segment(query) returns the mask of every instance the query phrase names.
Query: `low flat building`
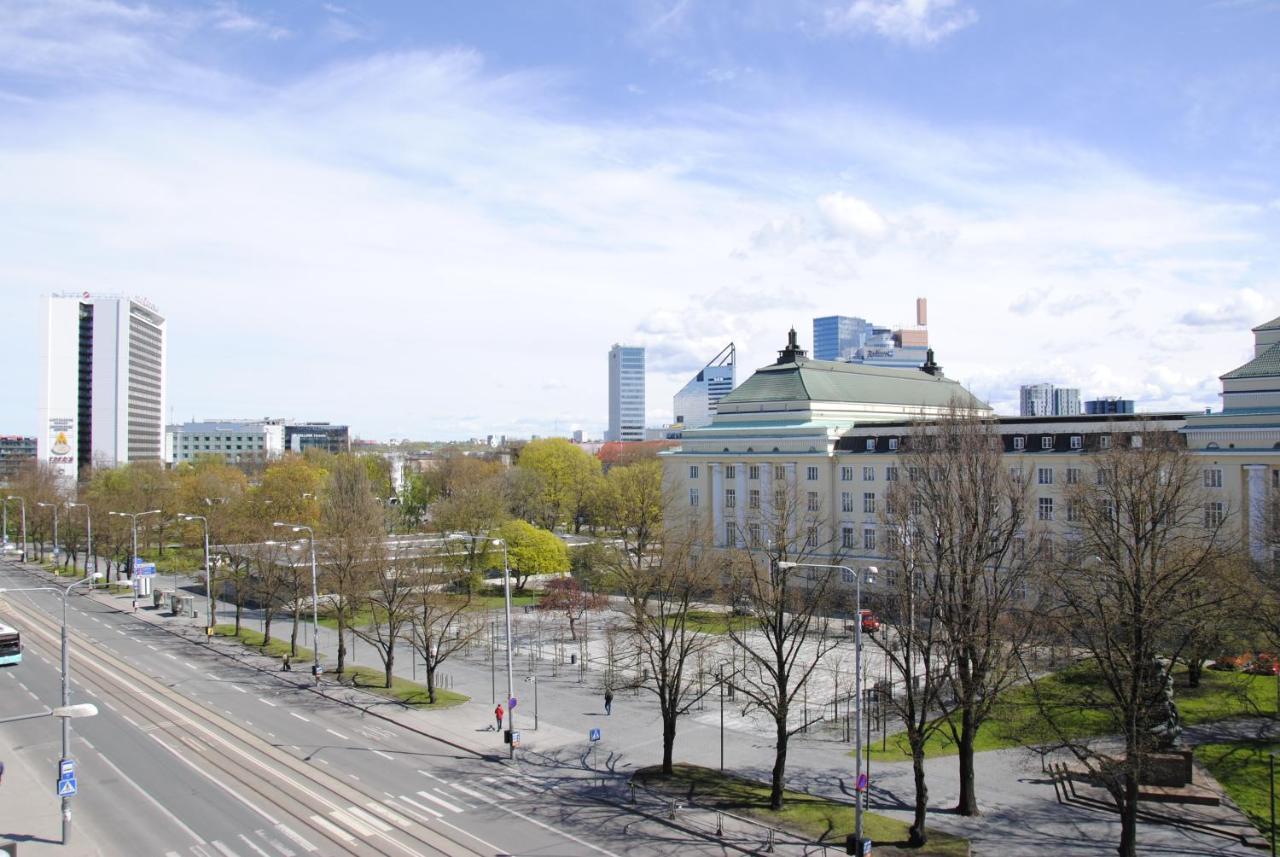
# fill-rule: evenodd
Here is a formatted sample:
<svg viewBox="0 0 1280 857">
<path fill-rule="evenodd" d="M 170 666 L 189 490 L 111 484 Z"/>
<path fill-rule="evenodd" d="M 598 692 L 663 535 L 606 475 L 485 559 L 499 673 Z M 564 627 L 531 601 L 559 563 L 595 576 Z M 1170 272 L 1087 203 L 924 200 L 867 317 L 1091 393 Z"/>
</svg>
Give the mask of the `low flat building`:
<svg viewBox="0 0 1280 857">
<path fill-rule="evenodd" d="M 37 438 L 18 435 L 5 435 L 0 437 L 0 483 L 8 482 L 17 476 L 18 472 L 25 466 L 35 461 L 37 457 Z"/>
<path fill-rule="evenodd" d="M 252 461 L 267 461 L 280 457 L 285 451 L 285 426 L 278 421 L 226 420 L 209 420 L 166 426 L 166 460 L 172 465 L 193 461 L 199 457 L 220 456 L 229 463 L 246 463 Z"/>
<path fill-rule="evenodd" d="M 349 427 L 345 425 L 337 425 L 324 422 L 302 423 L 286 422 L 284 426 L 284 443 L 287 451 L 298 453 L 314 448 L 323 450 L 333 454 L 349 453 L 351 447 Z"/>
</svg>

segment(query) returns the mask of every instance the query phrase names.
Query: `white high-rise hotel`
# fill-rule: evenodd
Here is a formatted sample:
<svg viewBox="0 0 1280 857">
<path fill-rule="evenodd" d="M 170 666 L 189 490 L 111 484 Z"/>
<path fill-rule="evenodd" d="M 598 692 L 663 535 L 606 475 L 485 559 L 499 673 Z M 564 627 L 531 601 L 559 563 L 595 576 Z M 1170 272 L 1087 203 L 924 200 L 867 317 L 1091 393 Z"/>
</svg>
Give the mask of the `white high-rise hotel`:
<svg viewBox="0 0 1280 857">
<path fill-rule="evenodd" d="M 164 460 L 165 352 L 165 319 L 144 299 L 117 295 L 96 295 L 85 293 L 56 293 L 45 298 L 43 315 L 37 443 L 39 460 L 56 468 L 63 480 L 75 480 L 87 466 L 109 467 L 135 461 Z"/>
<path fill-rule="evenodd" d="M 605 441 L 644 441 L 645 415 L 645 352 L 643 347 L 632 347 L 615 344 L 609 351 L 609 364 L 608 387 L 609 392 L 608 427 L 605 436 Z"/>
</svg>

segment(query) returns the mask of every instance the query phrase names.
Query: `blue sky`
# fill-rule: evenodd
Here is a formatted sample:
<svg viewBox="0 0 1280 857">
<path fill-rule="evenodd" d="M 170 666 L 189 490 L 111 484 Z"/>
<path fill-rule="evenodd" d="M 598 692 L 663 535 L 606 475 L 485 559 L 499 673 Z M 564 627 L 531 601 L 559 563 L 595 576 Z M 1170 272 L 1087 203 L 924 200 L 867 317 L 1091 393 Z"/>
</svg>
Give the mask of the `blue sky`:
<svg viewBox="0 0 1280 857">
<path fill-rule="evenodd" d="M 670 419 L 670 396 L 730 339 L 746 370 L 770 361 L 792 323 L 807 345 L 813 316 L 848 313 L 892 325 L 911 322 L 914 296 L 930 298 L 930 337 L 946 370 L 1005 412 L 1016 411 L 1017 384 L 1043 380 L 1137 398 L 1147 409 L 1216 407 L 1219 376 L 1250 356 L 1248 328 L 1280 313 L 1280 1 L 1111 3 L 1064 0 L 801 0 L 797 2 L 277 3 L 0 0 L 0 296 L 12 380 L 0 402 L 0 433 L 35 433 L 38 296 L 51 291 L 129 292 L 148 296 L 170 319 L 169 396 L 175 418 L 279 415 L 348 422 L 362 436 L 437 438 L 602 430 L 606 416 L 605 354 L 614 341 L 648 345 L 650 423 Z"/>
</svg>

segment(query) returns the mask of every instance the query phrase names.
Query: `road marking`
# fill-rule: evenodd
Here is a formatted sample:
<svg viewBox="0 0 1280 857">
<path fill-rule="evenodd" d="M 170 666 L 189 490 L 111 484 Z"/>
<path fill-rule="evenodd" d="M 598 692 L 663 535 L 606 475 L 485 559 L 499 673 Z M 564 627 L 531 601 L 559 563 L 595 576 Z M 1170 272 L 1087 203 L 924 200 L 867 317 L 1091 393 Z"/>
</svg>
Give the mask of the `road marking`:
<svg viewBox="0 0 1280 857">
<path fill-rule="evenodd" d="M 278 840 L 270 837 L 263 831 L 259 831 L 258 835 L 268 842 L 273 848 L 285 857 L 293 857 L 294 852 Z"/>
<path fill-rule="evenodd" d="M 241 687 L 234 684 L 230 686 L 232 687 L 236 690 L 242 693 L 248 693 L 248 691 Z"/>
<path fill-rule="evenodd" d="M 130 778 L 106 756 L 99 751 L 95 751 L 103 762 L 116 772 L 119 777 L 129 783 L 146 799 L 198 843 L 205 844 L 205 840 L 148 792 Z"/>
<path fill-rule="evenodd" d="M 114 629 L 116 633 L 126 636 L 126 632 L 120 629 Z"/>
<path fill-rule="evenodd" d="M 316 852 L 318 849 L 302 836 L 283 823 L 277 823 L 274 828 L 307 852 Z M 288 853 L 287 849 L 280 849 L 287 855 Z"/>
<path fill-rule="evenodd" d="M 147 648 L 153 651 L 158 651 L 157 647 L 153 645 L 147 644 Z"/>
<path fill-rule="evenodd" d="M 327 814 L 330 818 L 334 819 L 362 836 L 371 836 L 377 833 L 378 831 L 364 824 L 356 817 L 340 809 L 336 809 Z"/>
<path fill-rule="evenodd" d="M 255 844 L 243 834 L 238 834 L 239 838 L 251 849 L 262 857 L 270 857 L 270 854 Z M 255 832 L 259 835 L 263 834 L 260 830 Z"/>
<path fill-rule="evenodd" d="M 95 623 L 102 624 L 100 620 L 98 618 L 94 617 L 90 617 Z"/>
<path fill-rule="evenodd" d="M 341 839 L 347 842 L 353 842 L 355 838 L 353 835 L 331 823 L 319 814 L 310 816 L 310 820 L 319 827 L 327 832 L 331 836 Z"/>
<path fill-rule="evenodd" d="M 205 673 L 206 677 L 211 680 L 218 681 L 221 679 L 217 676 L 210 673 Z"/>
<path fill-rule="evenodd" d="M 452 787 L 458 791 L 490 804 L 500 810 L 508 813 L 593 850 L 611 857 L 619 857 L 616 854 L 554 827 L 511 808 L 487 796 L 459 784 L 452 784 Z"/>
<path fill-rule="evenodd" d="M 401 800 L 422 811 L 428 813 L 435 818 L 443 818 L 443 813 L 440 812 L 432 808 L 419 803 L 406 796 L 401 795 Z"/>
<path fill-rule="evenodd" d="M 379 750 L 373 749 L 370 751 L 386 759 L 390 760 L 394 760 L 395 757 L 389 754 Z"/>
<path fill-rule="evenodd" d="M 327 732 L 343 740 L 350 740 L 348 736 L 329 728 L 326 728 L 326 732 Z"/>
<path fill-rule="evenodd" d="M 183 661 L 182 660 L 183 665 L 193 670 L 197 669 L 198 668 L 189 662 Z"/>
<path fill-rule="evenodd" d="M 165 656 L 169 658 L 174 660 L 178 660 L 177 656 L 171 653 L 165 653 Z"/>
<path fill-rule="evenodd" d="M 415 793 L 422 797 L 456 813 L 461 813 L 465 811 L 462 808 L 444 799 L 425 791 L 419 791 Z"/>
<path fill-rule="evenodd" d="M 259 697 L 258 699 L 265 704 L 272 707 L 277 707 L 276 704 L 265 699 L 266 698 Z"/>
<path fill-rule="evenodd" d="M 393 827 L 375 816 L 354 805 L 348 807 L 346 811 L 367 825 L 385 833 L 391 831 Z"/>
<path fill-rule="evenodd" d="M 290 712 L 291 716 L 297 718 L 306 722 L 310 722 L 309 719 L 295 712 Z"/>
<path fill-rule="evenodd" d="M 389 799 L 388 803 L 400 812 L 412 817 L 425 824 L 433 820 L 426 816 L 402 806 Z M 428 808 L 416 804 L 422 811 L 431 813 L 434 818 L 441 818 L 442 815 Z M 399 799 L 407 803 L 411 802 L 408 798 L 402 797 Z"/>
<path fill-rule="evenodd" d="M 227 857 L 239 857 L 238 854 L 218 841 L 214 840 L 211 843 L 219 852 Z"/>
<path fill-rule="evenodd" d="M 368 802 L 366 805 L 370 810 L 392 822 L 394 824 L 405 827 L 410 827 L 412 822 L 392 811 L 382 804 L 375 802 Z"/>
</svg>

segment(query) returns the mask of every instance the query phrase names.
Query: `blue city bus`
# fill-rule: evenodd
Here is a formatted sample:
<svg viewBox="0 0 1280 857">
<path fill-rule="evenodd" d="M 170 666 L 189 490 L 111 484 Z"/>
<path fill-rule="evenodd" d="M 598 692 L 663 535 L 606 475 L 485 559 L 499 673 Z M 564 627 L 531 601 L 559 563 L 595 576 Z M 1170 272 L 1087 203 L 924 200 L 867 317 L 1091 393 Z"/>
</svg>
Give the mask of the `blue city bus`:
<svg viewBox="0 0 1280 857">
<path fill-rule="evenodd" d="M 14 665 L 20 663 L 22 658 L 22 646 L 19 632 L 14 628 L 0 623 L 0 665 Z"/>
</svg>

